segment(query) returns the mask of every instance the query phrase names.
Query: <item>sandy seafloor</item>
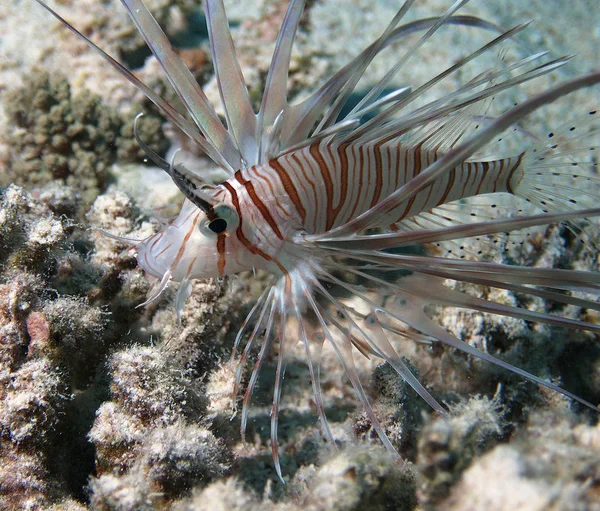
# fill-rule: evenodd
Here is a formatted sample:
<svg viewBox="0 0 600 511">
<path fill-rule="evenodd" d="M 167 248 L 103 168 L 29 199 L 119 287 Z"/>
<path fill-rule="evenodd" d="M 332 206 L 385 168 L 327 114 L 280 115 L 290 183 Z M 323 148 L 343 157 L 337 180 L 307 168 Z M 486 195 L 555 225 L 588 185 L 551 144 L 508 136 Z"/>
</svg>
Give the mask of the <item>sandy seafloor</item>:
<svg viewBox="0 0 600 511">
<path fill-rule="evenodd" d="M 431 411 L 386 368 L 355 355 L 356 364 L 377 415 L 405 463 L 383 450 L 333 352 L 323 353 L 321 375 L 325 405 L 338 449 L 333 449 L 321 435 L 302 349 L 296 351 L 286 373 L 279 433 L 285 486 L 277 479 L 270 456 L 269 415 L 275 356 L 268 359 L 256 390 L 244 447 L 231 393 L 235 374 L 227 363 L 235 335 L 265 279 L 250 275 L 223 283 L 197 282 L 178 327 L 171 294 L 139 309 L 153 285 L 121 244 L 87 229 L 94 226 L 131 238 L 147 236 L 159 227 L 156 218 L 174 213 L 180 198 L 161 171 L 144 166 L 131 134 L 132 118 L 147 107 L 140 94 L 32 0 L 6 0 L 0 6 L 0 237 L 0 509 L 107 510 L 178 509 L 307 509 L 600 510 L 600 432 L 598 415 L 559 395 L 460 354 L 405 342 L 396 347 L 411 360 L 426 387 L 451 410 L 444 419 Z M 464 340 L 564 386 L 594 403 L 600 402 L 600 347 L 597 336 L 451 310 L 434 312 L 436 320 Z M 538 90 L 599 67 L 600 13 L 595 1 L 472 1 L 463 11 L 508 27 L 531 19 L 535 22 L 518 37 L 522 54 L 547 50 L 554 56 L 578 53 L 563 69 L 494 104 L 500 110 Z M 336 70 L 377 36 L 396 12 L 397 1 L 323 0 L 311 3 L 293 57 L 291 86 L 299 95 Z M 135 67 L 139 78 L 162 89 L 159 66 L 146 56 L 143 44 L 118 1 L 61 0 L 50 4 L 101 47 Z M 286 2 L 227 2 L 235 39 L 253 99 L 259 97 L 273 42 Z M 578 248 L 565 230 L 548 229 L 501 253 L 492 242 L 483 246 L 485 260 L 598 271 L 596 230 L 586 235 L 590 250 Z M 214 101 L 219 97 L 206 57 L 206 39 L 187 23 L 196 18 L 193 0 L 153 0 L 150 5 L 172 37 L 187 47 L 186 58 Z M 483 40 L 477 31 L 449 28 L 406 65 L 394 83 L 415 85 Z M 573 95 L 534 115 L 523 127 L 542 136 L 569 119 L 579 120 L 598 105 L 599 87 Z M 143 134 L 161 152 L 182 141 L 149 110 Z M 409 19 L 438 15 L 450 1 L 421 0 L 411 10 Z M 597 322 L 594 312 L 565 307 L 562 315 Z M 511 293 L 476 291 L 505 303 L 516 303 Z M 382 58 L 366 76 L 371 84 L 390 61 Z M 522 307 L 545 309 L 542 299 L 522 302 Z M 442 91 L 451 91 L 465 77 L 456 77 Z M 482 247 L 465 248 L 470 255 Z"/>
</svg>

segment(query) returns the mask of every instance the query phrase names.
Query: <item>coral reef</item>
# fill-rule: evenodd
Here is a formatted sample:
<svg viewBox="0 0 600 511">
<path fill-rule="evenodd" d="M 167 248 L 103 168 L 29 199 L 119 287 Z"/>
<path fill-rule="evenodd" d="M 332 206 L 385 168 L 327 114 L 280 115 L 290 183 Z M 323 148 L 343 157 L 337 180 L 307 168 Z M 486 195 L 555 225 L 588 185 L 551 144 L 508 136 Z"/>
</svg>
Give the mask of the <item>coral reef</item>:
<svg viewBox="0 0 600 511">
<path fill-rule="evenodd" d="M 71 221 L 67 218 L 55 216 L 45 205 L 34 200 L 32 196 L 15 186 L 9 186 L 0 197 L 0 262 L 6 270 L 12 267 L 23 267 L 31 271 L 38 272 L 51 271 L 56 262 L 55 251 L 66 244 L 67 237 L 73 226 Z"/>
<path fill-rule="evenodd" d="M 163 495 L 158 500 L 173 499 L 192 487 L 224 474 L 234 458 L 224 443 L 211 433 L 200 376 L 217 362 L 218 357 L 201 356 L 208 346 L 199 342 L 215 335 L 221 328 L 229 300 L 215 301 L 224 293 L 213 285 L 198 284 L 197 295 L 203 302 L 183 315 L 183 335 L 173 322 L 173 311 L 164 303 L 150 321 L 136 305 L 143 301 L 151 285 L 117 240 L 77 229 L 66 215 L 57 216 L 46 202 L 70 204 L 74 189 L 55 181 L 43 201 L 12 184 L 0 197 L 1 263 L 4 267 L 0 284 L 0 455 L 2 494 L 0 509 L 43 506 L 64 509 L 82 507 L 68 498 L 74 494 L 81 499 L 91 474 L 98 476 L 89 483 L 92 506 L 98 509 L 141 509 L 148 501 L 151 510 L 156 503 L 149 495 Z M 137 223 L 135 206 L 125 194 L 112 189 L 97 198 L 86 215 L 93 224 L 124 235 L 147 235 L 154 229 L 150 222 Z M 124 335 L 135 323 L 137 332 L 159 330 L 163 339 L 174 341 L 160 346 L 136 346 L 114 352 L 107 367 L 104 362 L 107 352 L 136 338 Z M 139 479 L 147 480 L 147 486 L 140 486 Z M 82 255 L 91 249 L 92 257 Z"/>
<path fill-rule="evenodd" d="M 261 284 L 260 276 L 223 282 L 196 282 L 179 325 L 169 289 L 165 298 L 138 309 L 155 283 L 139 270 L 126 242 L 105 236 L 89 227 L 132 238 L 145 238 L 157 229 L 157 220 L 178 197 L 145 166 L 129 172 L 126 164 L 144 159 L 132 133 L 135 113 L 146 112 L 137 125 L 141 138 L 161 155 L 179 136 L 113 71 L 27 1 L 0 5 L 0 26 L 3 30 L 0 125 L 0 404 L 0 509 L 46 509 L 54 511 L 139 510 L 226 510 L 491 509 L 596 509 L 600 482 L 600 432 L 595 415 L 587 415 L 561 398 L 480 362 L 434 347 L 409 343 L 403 351 L 439 400 L 449 403 L 447 417 L 434 415 L 388 366 L 357 357 L 357 366 L 379 419 L 406 462 L 392 456 L 381 448 L 333 352 L 324 350 L 321 361 L 323 395 L 336 446 L 328 446 L 319 430 L 303 350 L 290 357 L 283 394 L 280 439 L 285 486 L 278 480 L 273 469 L 268 438 L 274 359 L 268 359 L 254 395 L 245 445 L 240 442 L 239 400 L 232 393 L 236 370 L 228 362 L 235 334 Z M 599 353 L 589 334 L 533 326 L 529 323 L 446 310 L 435 318 L 464 340 L 542 376 L 559 379 L 584 397 L 600 395 Z M 367 0 L 310 2 L 292 57 L 290 88 L 298 98 L 377 36 L 398 7 L 393 2 L 377 4 Z M 587 1 L 566 11 L 559 2 L 532 1 L 517 6 L 513 0 L 508 9 L 506 2 L 471 2 L 471 13 L 512 25 L 523 20 L 518 10 L 545 14 L 526 41 L 537 50 L 546 44 L 558 55 L 581 49 L 580 71 L 594 63 L 596 44 L 575 44 L 571 38 L 592 33 L 598 10 Z M 86 0 L 69 4 L 69 19 L 95 42 L 136 69 L 136 74 L 171 101 L 173 97 L 138 33 L 116 1 Z M 234 37 L 253 100 L 258 101 L 286 1 L 253 1 L 227 5 L 233 15 Z M 569 230 L 555 228 L 503 246 L 472 245 L 471 252 L 490 251 L 498 259 L 588 269 L 597 266 L 597 256 L 585 255 Z M 181 50 L 201 83 L 210 79 L 209 53 L 198 23 L 195 0 L 155 0 L 149 5 L 170 36 L 189 47 Z M 432 50 L 430 59 L 409 71 L 424 75 L 459 57 L 460 40 Z M 438 0 L 416 2 L 415 17 L 440 12 Z M 541 28 L 561 17 L 577 20 L 554 32 Z M 209 81 L 206 94 L 218 104 L 215 81 Z M 520 299 L 505 291 L 500 301 L 510 305 Z M 549 124 L 562 123 L 560 111 L 547 118 Z M 381 75 L 383 67 L 376 64 L 369 82 Z M 527 303 L 531 309 L 546 307 L 542 300 Z M 473 287 L 468 292 L 483 294 L 491 291 Z M 580 100 L 584 109 L 594 98 Z M 456 396 L 478 394 L 467 401 Z M 398 84 L 411 81 L 400 75 Z"/>
<path fill-rule="evenodd" d="M 139 478 L 147 477 L 149 487 L 171 498 L 199 481 L 223 474 L 231 464 L 231 454 L 202 423 L 207 403 L 198 384 L 198 370 L 210 364 L 199 365 L 199 348 L 191 349 L 194 339 L 207 331 L 212 336 L 223 323 L 218 319 L 225 309 L 224 300 L 218 308 L 207 305 L 220 294 L 204 295 L 204 306 L 184 318 L 185 323 L 199 318 L 201 327 L 189 328 L 183 341 L 173 343 L 169 350 L 139 346 L 114 353 L 108 368 L 112 378 L 111 391 L 114 401 L 107 401 L 98 409 L 94 427 L 89 431 L 97 407 L 109 389 L 100 373 L 107 350 L 117 345 L 128 325 L 142 321 L 142 311 L 133 314 L 135 304 L 142 302 L 150 286 L 141 272 L 130 265 L 118 242 L 107 237 L 90 237 L 84 232 L 74 231 L 73 222 L 65 216 L 57 217 L 47 205 L 13 184 L 1 195 L 0 210 L 2 281 L 0 285 L 0 414 L 2 509 L 47 505 L 67 497 L 66 488 L 83 485 L 91 473 L 95 447 L 98 479 L 91 484 L 94 505 L 100 509 L 122 498 L 116 488 L 139 488 Z M 96 200 L 88 215 L 94 222 L 128 234 L 135 229 L 133 205 L 124 194 L 110 191 Z M 94 246 L 94 257 L 84 258 L 73 249 L 79 242 Z M 56 183 L 54 195 L 69 195 L 73 189 L 64 186 L 59 194 Z M 116 469 L 129 472 L 117 478 L 111 472 Z M 150 230 L 152 225 L 143 223 L 137 233 Z M 217 326 L 207 329 L 209 315 Z M 146 495 L 129 509 L 138 509 Z M 59 292 L 49 287 L 52 281 Z"/>
</svg>

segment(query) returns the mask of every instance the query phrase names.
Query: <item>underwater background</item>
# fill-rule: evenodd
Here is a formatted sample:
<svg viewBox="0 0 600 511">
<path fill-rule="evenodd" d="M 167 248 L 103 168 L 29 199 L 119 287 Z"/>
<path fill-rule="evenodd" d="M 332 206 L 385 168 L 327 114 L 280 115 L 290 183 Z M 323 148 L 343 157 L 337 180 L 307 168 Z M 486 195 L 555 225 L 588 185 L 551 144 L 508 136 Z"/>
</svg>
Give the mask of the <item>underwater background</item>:
<svg viewBox="0 0 600 511">
<path fill-rule="evenodd" d="M 302 351 L 287 369 L 280 426 L 282 468 L 288 484 L 282 486 L 274 473 L 268 441 L 272 366 L 263 372 L 252 406 L 246 446 L 241 445 L 229 357 L 237 330 L 262 286 L 261 276 L 246 275 L 223 283 L 197 282 L 179 326 L 169 297 L 138 309 L 153 285 L 121 243 L 96 233 L 90 226 L 133 238 L 147 237 L 158 228 L 157 218 L 173 215 L 182 199 L 166 175 L 148 166 L 133 136 L 133 118 L 142 110 L 141 138 L 161 155 L 187 142 L 161 119 L 147 100 L 32 0 L 4 0 L 0 12 L 0 509 L 101 510 L 399 509 L 600 510 L 600 428 L 597 416 L 563 397 L 463 355 L 409 343 L 404 351 L 428 388 L 451 409 L 448 417 L 438 417 L 389 369 L 376 360 L 357 360 L 372 403 L 394 445 L 408 463 L 398 463 L 380 445 L 334 355 L 323 354 L 322 383 L 327 412 L 339 449 L 332 449 L 322 438 Z M 445 309 L 436 318 L 456 335 L 542 377 L 550 378 L 592 402 L 600 401 L 600 345 L 595 335 Z M 461 10 L 508 28 L 528 20 L 535 22 L 518 36 L 518 49 L 525 54 L 548 50 L 554 57 L 578 53 L 566 67 L 515 92 L 516 101 L 567 78 L 599 68 L 600 12 L 596 1 L 474 0 Z M 289 86 L 298 97 L 322 82 L 381 33 L 400 5 L 397 0 L 323 0 L 310 2 L 294 52 Z M 49 2 L 63 17 L 171 101 L 175 97 L 118 0 L 62 0 Z M 226 1 L 238 53 L 252 98 L 258 101 L 287 2 L 280 0 Z M 147 3 L 215 105 L 219 101 L 200 11 L 195 0 L 152 0 Z M 395 80 L 396 85 L 419 84 L 489 37 L 473 29 L 448 27 Z M 547 229 L 532 248 L 508 254 L 514 262 L 598 271 L 598 254 L 572 248 L 557 229 Z M 592 89 L 573 94 L 527 119 L 526 129 L 543 134 L 572 116 L 598 108 L 598 91 Z M 410 11 L 409 20 L 442 14 L 450 1 L 421 0 Z M 366 81 L 372 83 L 385 72 L 385 61 L 374 65 Z M 195 164 L 210 167 L 200 156 Z M 490 260 L 507 255 L 489 253 Z M 590 312 L 586 321 L 599 320 Z"/>
</svg>

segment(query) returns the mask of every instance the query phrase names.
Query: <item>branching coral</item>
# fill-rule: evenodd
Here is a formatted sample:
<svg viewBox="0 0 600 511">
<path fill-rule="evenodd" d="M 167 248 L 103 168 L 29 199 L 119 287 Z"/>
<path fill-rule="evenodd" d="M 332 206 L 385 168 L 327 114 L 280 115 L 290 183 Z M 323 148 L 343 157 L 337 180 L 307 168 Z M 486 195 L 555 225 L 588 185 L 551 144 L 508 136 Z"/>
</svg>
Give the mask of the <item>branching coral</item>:
<svg viewBox="0 0 600 511">
<path fill-rule="evenodd" d="M 39 186 L 57 179 L 79 190 L 85 203 L 89 203 L 108 183 L 110 166 L 120 157 L 122 161 L 142 160 L 138 150 L 132 150 L 133 136 L 130 113 L 126 116 L 127 124 L 115 110 L 104 105 L 100 97 L 87 92 L 73 95 L 66 77 L 39 72 L 31 74 L 23 87 L 7 92 L 4 104 L 11 126 L 5 136 L 10 150 L 8 161 L 9 174 L 1 177 L 3 181 Z M 166 150 L 166 141 L 162 136 L 161 123 L 152 117 L 140 124 L 142 130 L 141 135 L 158 153 Z"/>
<path fill-rule="evenodd" d="M 31 76 L 23 88 L 9 92 L 5 102 L 8 116 L 15 127 L 8 137 L 12 148 L 11 167 L 14 180 L 19 183 L 43 184 L 58 178 L 66 183 L 87 191 L 88 199 L 96 195 L 106 184 L 109 166 L 114 160 L 114 147 L 121 124 L 115 112 L 101 107 L 99 98 L 87 94 L 72 97 L 69 85 L 65 78 L 40 72 Z"/>
</svg>

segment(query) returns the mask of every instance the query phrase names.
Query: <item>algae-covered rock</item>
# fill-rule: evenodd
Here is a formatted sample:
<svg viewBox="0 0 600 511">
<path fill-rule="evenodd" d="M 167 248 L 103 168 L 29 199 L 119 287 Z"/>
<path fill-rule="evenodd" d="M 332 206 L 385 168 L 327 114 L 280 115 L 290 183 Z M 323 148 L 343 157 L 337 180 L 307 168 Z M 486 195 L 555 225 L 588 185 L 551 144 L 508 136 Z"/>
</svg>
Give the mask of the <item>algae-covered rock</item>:
<svg viewBox="0 0 600 511">
<path fill-rule="evenodd" d="M 422 488 L 427 497 L 426 501 L 430 503 L 445 497 L 449 490 L 472 460 L 490 448 L 503 434 L 503 426 L 502 409 L 497 399 L 476 396 L 466 401 L 458 403 L 452 406 L 448 415 L 430 420 L 424 427 L 419 436 L 417 465 L 422 477 Z"/>
<path fill-rule="evenodd" d="M 175 362 L 171 362 L 163 349 L 135 347 L 117 353 L 112 357 L 111 364 L 113 402 L 105 403 L 99 410 L 89 439 L 97 446 L 98 479 L 92 482 L 94 506 L 99 509 L 111 509 L 114 505 L 121 509 L 135 509 L 179 496 L 194 486 L 205 484 L 213 478 L 223 475 L 230 467 L 232 456 L 224 445 L 202 423 L 207 403 L 196 380 Z M 142 480 L 149 490 L 140 492 Z"/>
<path fill-rule="evenodd" d="M 401 454 L 409 459 L 413 459 L 417 433 L 423 420 L 422 413 L 426 409 L 423 401 L 403 378 L 399 376 L 389 364 L 382 364 L 376 367 L 371 378 L 371 392 L 374 398 L 374 411 L 392 444 Z M 360 411 L 354 421 L 354 431 L 360 437 L 377 439 L 377 435 L 364 411 Z M 404 360 L 416 376 L 418 373 L 409 361 Z"/>
<path fill-rule="evenodd" d="M 106 350 L 119 338 L 108 327 L 108 316 L 105 304 L 91 305 L 86 295 L 90 289 L 89 276 L 102 273 L 91 262 L 75 251 L 73 242 L 81 244 L 72 222 L 64 215 L 58 216 L 46 201 L 41 201 L 18 186 L 11 185 L 0 195 L 0 231 L 2 242 L 0 248 L 0 389 L 0 476 L 1 485 L 0 509 L 48 509 L 56 502 L 65 502 L 65 509 L 74 508 L 68 501 L 69 497 L 81 492 L 93 468 L 93 452 L 85 436 L 89 429 L 102 392 L 102 384 L 96 385 L 95 376 Z M 58 185 L 53 196 L 69 197 L 71 188 L 61 189 Z M 61 279 L 71 279 L 70 286 L 53 286 L 51 282 L 60 284 Z M 68 295 L 61 294 L 57 289 L 68 290 Z"/>
<path fill-rule="evenodd" d="M 3 434 L 9 434 L 11 442 L 19 445 L 38 446 L 46 444 L 49 436 L 56 434 L 58 422 L 69 397 L 67 383 L 58 368 L 54 366 L 50 360 L 43 358 L 28 361 L 10 376 L 9 382 L 4 378 L 4 387 L 2 391 L 3 402 L 0 411 L 0 424 Z"/>
<path fill-rule="evenodd" d="M 206 402 L 198 382 L 190 371 L 185 371 L 177 364 L 170 361 L 167 353 L 163 350 L 150 347 L 135 347 L 115 353 L 111 359 L 112 393 L 115 399 L 131 413 L 149 425 L 158 421 L 163 424 L 169 424 L 184 416 L 195 418 L 205 410 Z"/>
<path fill-rule="evenodd" d="M 272 511 L 276 508 L 270 501 L 261 501 L 257 496 L 245 489 L 241 483 L 233 477 L 229 477 L 231 478 L 218 480 L 201 489 L 195 489 L 192 496 L 177 502 L 172 506 L 172 511 L 253 511 L 259 508 L 265 511 Z"/>
<path fill-rule="evenodd" d="M 135 511 L 141 509 L 156 509 L 195 486 L 199 488 L 214 478 L 223 475 L 230 467 L 230 456 L 228 452 L 211 432 L 199 426 L 177 422 L 173 425 L 151 429 L 140 449 L 140 455 L 126 472 L 120 475 L 115 472 L 108 472 L 91 481 L 92 497 L 92 505 L 94 509 L 118 509 Z"/>
<path fill-rule="evenodd" d="M 320 509 L 347 511 L 358 511 L 364 509 L 376 511 L 390 509 L 401 511 L 409 511 L 415 508 L 417 504 L 415 478 L 413 472 L 401 460 L 396 460 L 380 446 L 348 446 L 344 450 L 328 459 L 316 472 L 304 496 L 303 509 L 316 511 Z"/>
<path fill-rule="evenodd" d="M 584 510 L 594 510 L 598 508 L 598 486 L 600 482 L 600 427 L 577 423 L 577 419 L 566 407 L 558 405 L 558 409 L 533 413 L 522 436 L 515 443 L 499 445 L 471 464 L 453 489 L 449 497 L 438 509 L 448 511 L 457 511 L 467 509 L 484 509 L 492 511 L 506 511 L 520 509 L 535 511 Z"/>
<path fill-rule="evenodd" d="M 33 198 L 21 188 L 16 186 L 10 186 L 0 194 L 0 263 L 5 269 L 18 268 L 23 268 L 48 274 L 57 262 L 60 250 L 66 248 L 67 238 L 73 228 L 73 223 L 67 217 L 58 217 L 51 212 L 48 207 Z"/>
<path fill-rule="evenodd" d="M 60 495 L 60 476 L 52 472 L 52 456 L 62 443 L 61 436 L 66 424 L 66 413 L 72 399 L 69 376 L 57 358 L 44 355 L 33 347 L 48 344 L 48 325 L 38 309 L 46 298 L 43 280 L 27 273 L 13 272 L 9 279 L 0 284 L 0 478 L 2 491 L 0 491 L 0 509 L 24 509 L 42 505 L 49 497 Z"/>
</svg>

